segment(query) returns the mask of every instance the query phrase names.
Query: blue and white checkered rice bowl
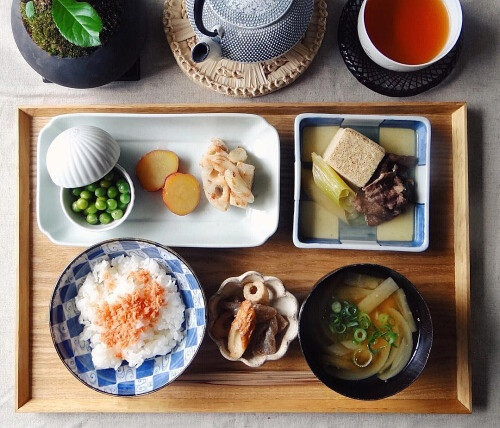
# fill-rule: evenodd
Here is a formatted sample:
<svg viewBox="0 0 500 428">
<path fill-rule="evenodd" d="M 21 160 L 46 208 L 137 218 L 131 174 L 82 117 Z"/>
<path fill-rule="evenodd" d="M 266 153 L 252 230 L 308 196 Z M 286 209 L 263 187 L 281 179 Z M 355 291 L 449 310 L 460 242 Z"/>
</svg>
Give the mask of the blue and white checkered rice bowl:
<svg viewBox="0 0 500 428">
<path fill-rule="evenodd" d="M 149 241 L 125 238 L 102 242 L 89 248 L 79 255 L 66 267 L 55 286 L 50 305 L 50 328 L 54 345 L 62 361 L 72 374 L 89 387 L 100 392 L 121 396 L 135 396 L 153 392 L 167 385 L 177 378 L 189 365 L 194 358 L 203 339 L 206 327 L 206 300 L 198 280 L 187 263 L 171 250 L 156 243 Z M 79 289 L 95 265 L 106 259 L 110 260 L 121 255 L 153 258 L 165 269 L 168 274 L 174 277 L 185 308 L 185 319 L 182 327 L 185 331 L 184 339 L 167 355 L 147 359 L 137 368 L 130 367 L 125 360 L 118 369 L 95 369 L 91 356 L 90 341 L 80 341 L 79 336 L 84 326 L 78 322 L 79 313 L 75 301 Z"/>
</svg>

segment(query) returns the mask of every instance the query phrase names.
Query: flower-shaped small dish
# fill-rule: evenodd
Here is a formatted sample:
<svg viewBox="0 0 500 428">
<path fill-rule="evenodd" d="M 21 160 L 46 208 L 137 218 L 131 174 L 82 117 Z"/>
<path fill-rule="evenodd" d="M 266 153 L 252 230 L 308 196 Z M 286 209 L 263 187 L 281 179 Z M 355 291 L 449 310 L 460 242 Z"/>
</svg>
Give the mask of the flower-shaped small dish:
<svg viewBox="0 0 500 428">
<path fill-rule="evenodd" d="M 249 271 L 239 276 L 226 279 L 221 285 L 216 293 L 210 298 L 208 306 L 209 316 L 209 335 L 218 346 L 223 357 L 232 361 L 240 361 L 251 367 L 258 367 L 270 360 L 277 360 L 284 356 L 290 344 L 298 335 L 298 302 L 294 295 L 286 290 L 281 280 L 272 276 L 265 276 L 255 271 Z M 268 305 L 276 310 L 287 322 L 285 329 L 276 335 L 276 352 L 269 355 L 253 355 L 248 350 L 239 358 L 234 358 L 230 355 L 227 338 L 221 339 L 214 336 L 214 325 L 223 311 L 220 304 L 225 301 L 233 299 L 244 300 L 244 287 L 246 284 L 260 282 L 267 288 L 269 295 L 269 301 Z"/>
<path fill-rule="evenodd" d="M 428 119 L 423 117 L 370 115 L 301 114 L 295 118 L 295 177 L 294 200 L 293 241 L 298 248 L 345 249 L 390 251 L 421 252 L 427 250 L 429 243 L 430 160 L 431 127 Z M 352 128 L 382 146 L 386 153 L 404 156 L 416 156 L 417 164 L 409 173 L 409 177 L 415 181 L 415 203 L 409 205 L 405 212 L 391 220 L 374 227 L 368 226 L 365 222 L 362 215 L 348 224 L 340 219 L 311 197 L 311 193 L 317 188 L 313 180 L 311 152 L 322 155 L 339 128 Z"/>
<path fill-rule="evenodd" d="M 55 286 L 50 303 L 50 331 L 55 348 L 64 365 L 78 380 L 95 391 L 116 396 L 137 396 L 147 394 L 158 390 L 172 382 L 187 368 L 194 358 L 202 342 L 206 327 L 206 300 L 199 282 L 193 271 L 181 257 L 168 248 L 150 241 L 125 238 L 101 242 L 85 250 L 69 263 L 60 276 Z M 79 320 L 80 313 L 75 304 L 79 289 L 94 266 L 104 260 L 110 260 L 122 255 L 154 259 L 175 281 L 185 307 L 182 328 L 185 332 L 183 338 L 169 353 L 147 359 L 138 367 L 132 367 L 124 360 L 119 368 L 98 369 L 94 367 L 89 340 L 79 340 L 84 327 Z"/>
</svg>

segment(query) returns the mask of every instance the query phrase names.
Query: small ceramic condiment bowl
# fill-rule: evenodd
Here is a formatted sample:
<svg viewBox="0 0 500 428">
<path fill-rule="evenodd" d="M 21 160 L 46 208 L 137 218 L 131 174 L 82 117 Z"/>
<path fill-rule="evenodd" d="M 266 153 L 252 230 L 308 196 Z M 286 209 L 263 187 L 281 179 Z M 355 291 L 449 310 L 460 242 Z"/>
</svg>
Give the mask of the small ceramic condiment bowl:
<svg viewBox="0 0 500 428">
<path fill-rule="evenodd" d="M 423 371 L 428 359 L 432 345 L 433 337 L 433 328 L 429 310 L 423 298 L 414 285 L 404 276 L 392 269 L 380 265 L 370 264 L 356 264 L 342 267 L 329 273 L 318 281 L 302 305 L 299 317 L 299 338 L 302 351 L 310 368 L 319 380 L 335 392 L 351 398 L 363 400 L 376 400 L 385 398 L 400 392 L 414 382 Z M 386 380 L 379 379 L 376 375 L 360 380 L 345 380 L 334 376 L 332 372 L 326 369 L 322 359 L 325 353 L 318 338 L 318 322 L 323 320 L 321 310 L 332 297 L 332 292 L 343 276 L 348 273 L 352 273 L 368 275 L 384 279 L 391 277 L 404 292 L 416 325 L 416 331 L 412 334 L 413 346 L 409 361 L 399 373 Z"/>
<path fill-rule="evenodd" d="M 366 28 L 365 21 L 365 13 L 366 5 L 369 0 L 364 0 L 359 13 L 357 26 L 359 39 L 362 47 L 370 59 L 382 67 L 391 70 L 399 72 L 410 72 L 419 70 L 429 66 L 438 61 L 448 54 L 457 42 L 461 32 L 463 19 L 462 10 L 459 0 L 441 0 L 446 8 L 449 19 L 449 31 L 447 40 L 440 52 L 431 60 L 425 63 L 419 64 L 406 64 L 398 62 L 384 55 L 374 44 L 371 40 Z"/>
<path fill-rule="evenodd" d="M 112 229 L 124 222 L 132 210 L 135 198 L 134 185 L 129 175 L 124 168 L 117 164 L 120 154 L 120 148 L 118 144 L 110 134 L 99 127 L 86 125 L 79 125 L 65 130 L 56 136 L 48 148 L 46 159 L 47 170 L 53 182 L 60 187 L 60 204 L 65 215 L 72 223 L 86 230 L 100 232 Z M 72 210 L 72 204 L 75 198 L 70 191 L 74 188 L 81 188 L 100 180 L 114 169 L 128 182 L 130 189 L 130 200 L 121 218 L 106 224 L 89 224 L 83 215 Z"/>
<path fill-rule="evenodd" d="M 131 198 L 129 203 L 121 218 L 113 221 L 107 224 L 98 224 L 94 225 L 90 224 L 86 221 L 85 217 L 77 213 L 72 210 L 72 204 L 75 198 L 72 194 L 71 189 L 60 187 L 60 203 L 65 216 L 75 225 L 89 231 L 96 232 L 103 232 L 117 227 L 125 221 L 132 211 L 135 199 L 135 191 L 132 179 L 123 167 L 116 163 L 114 169 L 118 171 L 128 183 L 130 187 L 130 194 Z"/>
<path fill-rule="evenodd" d="M 257 367 L 269 360 L 277 360 L 284 356 L 290 344 L 296 337 L 298 333 L 298 301 L 290 292 L 286 290 L 281 280 L 275 277 L 270 276 L 266 276 L 254 271 L 248 271 L 240 276 L 226 279 L 221 285 L 216 293 L 210 298 L 208 306 L 209 318 L 209 326 L 208 331 L 210 336 L 218 346 L 223 357 L 231 361 L 240 361 L 251 367 Z M 283 332 L 279 333 L 277 337 L 277 349 L 275 353 L 270 355 L 249 355 L 246 353 L 240 358 L 236 359 L 231 357 L 227 344 L 227 340 L 219 339 L 215 338 L 212 333 L 215 322 L 221 313 L 219 302 L 229 298 L 236 297 L 243 299 L 243 291 L 244 285 L 255 281 L 262 281 L 267 288 L 269 293 L 269 306 L 273 307 L 288 321 L 288 325 Z"/>
</svg>

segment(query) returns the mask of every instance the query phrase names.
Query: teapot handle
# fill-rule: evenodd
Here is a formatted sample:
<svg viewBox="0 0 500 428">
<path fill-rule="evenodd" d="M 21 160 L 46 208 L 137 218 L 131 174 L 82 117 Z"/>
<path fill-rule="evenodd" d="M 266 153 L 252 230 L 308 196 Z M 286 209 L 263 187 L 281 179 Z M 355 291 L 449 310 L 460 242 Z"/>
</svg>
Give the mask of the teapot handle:
<svg viewBox="0 0 500 428">
<path fill-rule="evenodd" d="M 218 30 L 212 31 L 210 31 L 204 26 L 202 16 L 205 0 L 195 0 L 194 3 L 194 16 L 195 24 L 198 30 L 203 34 L 210 37 L 216 37 L 219 35 L 217 31 Z"/>
</svg>

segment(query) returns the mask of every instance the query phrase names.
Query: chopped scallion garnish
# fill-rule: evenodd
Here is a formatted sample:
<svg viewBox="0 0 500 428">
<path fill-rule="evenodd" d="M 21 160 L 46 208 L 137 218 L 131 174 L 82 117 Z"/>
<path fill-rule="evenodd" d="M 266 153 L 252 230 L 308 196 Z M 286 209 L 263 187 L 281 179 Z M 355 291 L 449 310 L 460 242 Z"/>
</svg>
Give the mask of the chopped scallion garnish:
<svg viewBox="0 0 500 428">
<path fill-rule="evenodd" d="M 341 312 L 342 308 L 342 306 L 340 302 L 338 301 L 334 301 L 331 306 L 332 312 L 335 314 L 339 314 Z"/>
</svg>

